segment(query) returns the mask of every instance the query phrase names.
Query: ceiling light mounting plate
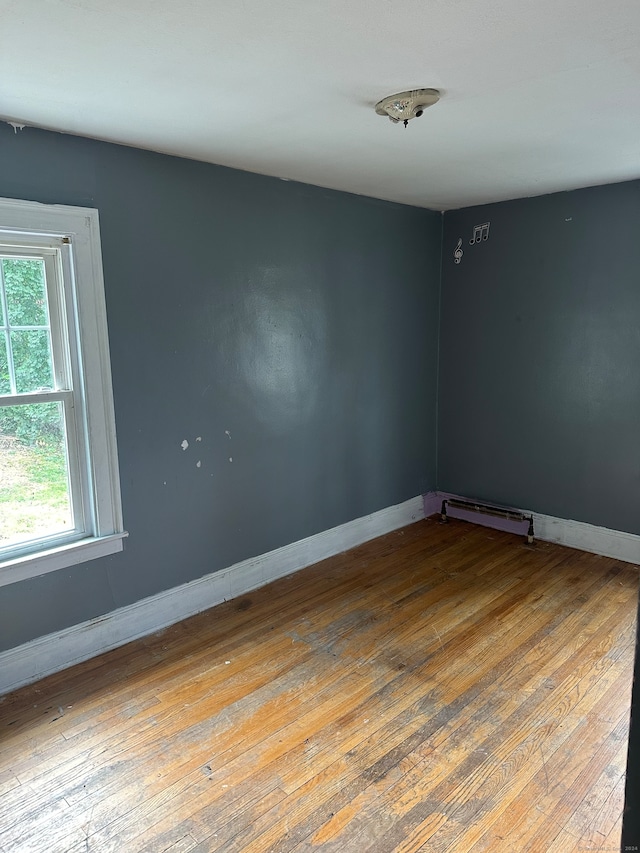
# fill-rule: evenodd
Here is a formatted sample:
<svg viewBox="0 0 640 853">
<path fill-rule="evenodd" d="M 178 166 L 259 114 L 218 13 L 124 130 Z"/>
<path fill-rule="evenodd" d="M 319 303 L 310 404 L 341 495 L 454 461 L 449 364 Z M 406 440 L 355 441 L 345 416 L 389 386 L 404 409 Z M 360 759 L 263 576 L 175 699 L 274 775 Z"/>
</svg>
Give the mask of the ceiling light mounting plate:
<svg viewBox="0 0 640 853">
<path fill-rule="evenodd" d="M 377 114 L 388 117 L 394 123 L 404 122 L 405 128 L 409 120 L 422 115 L 425 109 L 436 103 L 440 97 L 439 91 L 432 88 L 422 88 L 402 92 L 385 97 L 376 104 L 375 109 Z"/>
</svg>

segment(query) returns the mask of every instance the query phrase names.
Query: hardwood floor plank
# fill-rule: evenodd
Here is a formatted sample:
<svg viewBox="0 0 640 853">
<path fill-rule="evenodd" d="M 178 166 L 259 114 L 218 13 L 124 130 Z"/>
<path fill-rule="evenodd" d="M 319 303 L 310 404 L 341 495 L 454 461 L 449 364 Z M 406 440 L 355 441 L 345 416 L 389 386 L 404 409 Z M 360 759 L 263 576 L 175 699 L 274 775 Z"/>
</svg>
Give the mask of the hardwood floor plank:
<svg viewBox="0 0 640 853">
<path fill-rule="evenodd" d="M 617 762 L 611 766 L 614 774 L 605 772 L 603 781 L 598 780 L 592 796 L 584 799 L 593 803 L 591 813 L 587 812 L 582 804 L 565 825 L 566 830 L 579 838 L 581 846 L 586 850 L 597 850 L 614 842 L 619 850 L 620 844 L 624 798 L 626 749 L 619 750 Z M 612 775 L 617 777 L 617 783 L 612 787 L 610 783 Z M 622 773 L 618 772 L 622 765 Z"/>
<path fill-rule="evenodd" d="M 549 823 L 538 827 L 528 843 L 534 847 L 542 848 L 549 843 L 550 837 L 549 826 L 558 823 L 564 828 L 568 818 L 584 799 L 588 790 L 596 781 L 604 768 L 610 760 L 612 752 L 616 750 L 628 731 L 628 722 L 625 717 L 608 736 L 589 761 L 572 780 L 571 786 L 567 788 L 560 800 L 556 801 L 552 807 L 547 807 L 546 814 L 549 819 Z"/>
<path fill-rule="evenodd" d="M 177 738 L 175 744 L 180 748 L 180 758 L 184 756 L 194 742 L 197 748 L 201 738 L 206 735 L 211 726 L 212 718 L 219 724 L 218 713 L 236 700 L 252 693 L 257 684 L 269 683 L 270 675 L 265 672 L 262 660 L 256 668 L 257 678 L 247 680 L 243 674 L 231 674 L 226 683 L 216 676 L 213 683 L 218 692 L 206 702 L 200 702 L 186 712 L 182 702 L 165 714 L 159 714 L 149 718 L 139 732 L 130 735 L 125 741 L 100 749 L 100 753 L 91 757 L 91 777 L 78 781 L 75 762 L 61 781 L 67 788 L 67 795 L 71 800 L 86 799 L 89 793 L 98 794 L 101 800 L 99 810 L 105 809 L 110 799 L 103 800 L 105 785 L 117 790 L 116 796 L 117 800 L 123 799 L 123 786 L 130 780 L 134 790 L 138 788 L 140 770 L 151 757 L 163 757 L 163 751 L 157 739 Z M 47 814 L 40 801 L 40 788 L 33 787 L 31 797 L 25 799 L 22 804 L 13 803 L 13 817 L 17 818 L 38 812 L 38 820 L 47 820 Z M 267 655 L 274 650 L 268 646 L 262 646 L 263 650 Z M 290 652 L 286 659 L 291 663 L 295 654 Z M 83 820 L 83 814 L 78 814 L 78 821 Z M 94 821 L 99 818 L 99 814 L 94 814 Z M 89 802 L 84 809 L 93 807 Z M 81 797 L 83 787 L 85 791 Z"/>
<path fill-rule="evenodd" d="M 470 822 L 474 826 L 478 818 L 484 819 L 482 812 L 489 800 L 504 790 L 510 782 L 515 770 L 519 770 L 522 776 L 525 760 L 529 760 L 528 770 L 535 766 L 527 749 L 537 758 L 534 746 L 526 741 L 503 761 L 497 752 L 482 748 L 477 750 L 484 759 L 477 769 L 480 785 L 473 785 L 473 773 L 459 786 L 451 791 L 452 782 L 459 774 L 459 768 L 465 764 L 461 757 L 453 753 L 452 757 L 456 762 L 456 771 L 439 784 L 435 784 L 423 767 L 417 766 L 414 778 L 404 779 L 399 788 L 393 788 L 387 796 L 392 799 L 386 811 L 400 817 L 411 813 L 410 817 L 394 825 L 394 835 L 400 838 L 420 831 L 420 826 L 429 825 L 429 816 L 414 828 L 408 829 L 409 822 L 413 826 L 430 795 L 436 809 L 439 805 L 450 818 L 446 828 L 428 845 L 431 850 L 473 849 L 473 840 L 467 837 L 463 847 L 459 837 Z M 394 849 L 388 831 L 383 839 L 377 838 L 374 847 L 383 843 L 384 849 Z M 359 817 L 362 824 L 371 826 L 375 817 L 362 811 Z M 481 790 L 481 797 L 475 800 L 464 787 L 469 787 Z M 360 833 L 357 838 L 359 846 L 364 843 Z M 355 839 L 349 839 L 352 844 L 355 850 Z M 471 754 L 470 759 L 475 762 L 476 756 Z M 398 798 L 404 788 L 406 794 Z M 516 755 L 520 751 L 520 762 Z M 451 756 L 451 747 L 447 751 Z M 368 849 L 362 846 L 358 849 Z"/>
<path fill-rule="evenodd" d="M 177 744 L 173 743 L 169 751 L 156 742 L 155 753 L 164 763 L 160 777 L 155 771 L 141 778 L 145 763 L 152 759 L 132 757 L 119 769 L 113 782 L 107 785 L 101 778 L 94 794 L 89 797 L 74 817 L 80 825 L 91 812 L 94 838 L 101 851 L 117 848 L 117 841 L 112 845 L 109 837 L 115 828 L 131 822 L 140 827 L 143 821 L 151 824 L 164 816 L 167 805 L 180 796 L 196 808 L 200 798 L 211 799 L 215 789 L 221 798 L 228 785 L 242 781 L 255 767 L 247 761 L 248 749 L 285 751 L 283 728 L 269 735 L 257 725 L 254 716 L 249 717 L 248 741 L 240 731 L 231 731 L 234 722 L 227 720 L 222 727 L 222 742 L 216 751 L 215 741 L 220 721 L 215 713 L 210 717 L 205 717 L 206 711 L 197 715 L 202 718 L 202 728 L 190 726 L 181 734 Z M 320 717 L 334 705 L 345 702 L 345 695 L 355 695 L 356 688 L 365 696 L 367 687 L 352 679 L 335 681 L 327 675 L 327 683 L 324 688 L 327 700 L 307 713 Z M 288 723 L 295 739 L 301 723 L 299 717 Z M 192 748 L 195 752 L 192 762 L 184 763 L 185 751 L 190 755 Z M 51 853 L 58 850 L 52 834 L 49 849 Z M 73 821 L 67 820 L 64 828 L 73 831 Z M 59 843 L 62 851 L 68 843 L 63 836 Z M 296 717 L 295 706 L 287 712 Z M 203 775 L 204 765 L 209 769 L 207 775 Z M 107 768 L 108 776 L 113 768 Z"/>
<path fill-rule="evenodd" d="M 0 799 L 7 795 L 11 791 L 21 787 L 21 783 L 12 772 L 7 771 L 2 774 L 2 778 L 0 780 Z"/>
<path fill-rule="evenodd" d="M 534 754 L 532 762 L 526 772 L 521 772 L 507 790 L 500 793 L 498 801 L 493 808 L 485 813 L 472 831 L 467 833 L 456 842 L 461 851 L 469 849 L 485 849 L 477 840 L 477 828 L 489 826 L 507 809 L 507 819 L 510 824 L 514 824 L 518 813 L 518 800 L 513 800 L 525 783 L 529 785 L 529 793 L 524 793 L 522 808 L 526 810 L 527 800 L 536 799 L 535 795 L 531 796 L 531 782 L 528 781 L 532 771 L 539 773 L 538 779 L 544 779 L 546 786 L 551 775 L 554 779 L 558 773 L 556 760 L 568 751 L 564 744 L 570 744 L 575 731 L 576 748 L 583 746 L 581 731 L 587 714 L 589 719 L 595 719 L 604 724 L 604 731 L 611 729 L 611 721 L 598 716 L 597 712 L 601 701 L 593 691 L 584 696 L 576 706 L 574 711 L 562 721 L 562 731 L 558 727 L 552 739 L 546 738 L 541 747 L 540 757 Z M 626 674 L 617 678 L 615 671 L 608 671 L 602 675 L 599 683 L 600 689 L 604 690 L 607 684 L 611 685 L 604 694 L 614 696 L 620 693 L 623 684 L 628 689 L 628 678 Z M 486 849 L 493 849 L 496 843 L 490 838 L 486 845 Z M 628 704 L 621 712 L 621 717 L 628 713 Z"/>
<path fill-rule="evenodd" d="M 349 798 L 349 794 L 353 791 L 353 786 L 351 790 L 343 788 L 340 793 L 339 797 L 336 797 L 321 808 L 321 811 L 332 811 L 339 805 L 339 799 Z M 306 829 L 310 828 L 303 825 L 297 826 L 297 833 L 304 837 Z M 321 819 L 321 814 L 315 813 L 311 818 L 311 822 Z M 362 784 L 362 779 L 358 778 L 355 783 L 357 791 Z M 260 842 L 263 850 L 266 843 L 266 839 L 262 838 Z M 393 762 L 397 761 L 398 757 L 397 755 L 393 757 Z M 289 824 L 291 824 L 291 816 L 289 813 L 288 818 Z M 368 825 L 370 821 L 370 816 L 368 816 L 366 821 Z M 373 775 L 371 767 L 368 772 Z M 271 833 L 275 830 L 271 827 Z M 344 841 L 341 837 L 341 843 Z M 368 783 L 365 780 L 364 784 Z M 242 850 L 242 847 L 237 848 Z M 425 774 L 421 773 L 421 776 Z"/>
<path fill-rule="evenodd" d="M 602 847 L 603 853 L 611 853 L 612 850 L 616 853 L 621 849 L 622 833 L 622 818 L 620 818 L 615 825 L 607 837 Z"/>
<path fill-rule="evenodd" d="M 290 747 L 290 742 L 297 743 L 303 739 L 301 732 L 313 733 L 314 720 L 321 720 L 328 713 L 327 702 L 345 704 L 356 702 L 369 693 L 370 687 L 361 676 L 357 676 L 358 681 L 352 681 L 356 676 L 352 676 L 351 689 L 348 689 L 348 682 L 330 683 L 326 692 L 331 694 L 326 703 L 314 703 L 314 707 L 266 739 L 254 725 L 255 730 L 263 740 L 253 746 L 250 756 L 255 761 L 265 760 L 268 764 L 272 754 L 276 755 L 286 753 Z M 236 749 L 237 757 L 224 754 L 210 760 L 212 774 L 210 778 L 222 784 L 239 784 L 253 769 L 253 764 L 248 763 L 246 747 L 241 740 Z M 202 784 L 200 772 L 182 777 L 177 784 L 175 793 L 188 797 L 190 804 L 197 803 L 201 792 Z M 106 811 L 109 800 L 101 802 L 93 817 L 94 824 L 105 822 L 110 823 L 110 813 Z M 164 808 L 166 798 L 171 790 L 167 788 L 167 779 L 163 779 L 162 794 L 158 794 L 157 809 Z M 114 796 L 116 808 L 121 799 L 120 793 Z M 205 784 L 206 796 L 210 796 L 210 786 Z M 100 837 L 100 844 L 106 844 L 105 840 Z M 145 812 L 149 807 L 149 801 L 145 805 Z M 126 800 L 131 805 L 131 798 Z M 266 754 L 267 758 L 261 758 Z"/>
<path fill-rule="evenodd" d="M 586 848 L 582 847 L 579 839 L 563 829 L 559 829 L 558 833 L 552 843 L 544 849 L 544 853 L 586 853 Z M 614 853 L 619 853 L 619 845 L 618 848 Z"/>
<path fill-rule="evenodd" d="M 623 745 L 610 763 L 603 771 L 595 784 L 587 793 L 583 800 L 567 821 L 564 828 L 584 842 L 602 841 L 613 828 L 616 822 L 621 820 L 624 803 L 624 790 L 626 759 L 626 749 Z"/>
<path fill-rule="evenodd" d="M 600 774 L 615 747 L 615 743 L 606 743 L 612 732 L 611 725 L 598 718 L 591 718 L 587 715 L 576 728 L 573 742 L 576 748 L 556 750 L 530 780 L 526 788 L 521 790 L 499 817 L 479 839 L 474 850 L 483 851 L 506 851 L 510 849 L 535 849 L 546 851 L 552 844 L 556 835 L 566 826 L 570 805 L 565 801 L 562 807 L 557 807 L 569 791 L 573 792 L 575 809 L 585 796 L 585 786 L 581 782 L 585 773 L 592 775 L 594 768 L 587 770 L 594 757 Z M 622 735 L 628 725 L 628 720 L 624 718 L 619 721 L 618 736 Z"/>
<path fill-rule="evenodd" d="M 290 651 L 286 638 L 282 638 L 276 646 L 265 642 L 261 646 L 265 659 L 253 655 L 251 660 L 258 665 L 253 668 L 251 683 L 243 667 L 246 661 L 236 660 L 234 664 L 224 669 L 224 659 L 218 660 L 213 668 L 209 662 L 205 671 L 207 682 L 206 687 L 194 686 L 190 696 L 192 703 L 180 702 L 156 705 L 143 709 L 154 711 L 145 715 L 149 722 L 146 731 L 142 733 L 140 715 L 136 714 L 133 723 L 126 721 L 124 729 L 137 728 L 136 737 L 147 735 L 152 740 L 156 737 L 159 724 L 166 735 L 171 731 L 171 726 L 182 729 L 185 717 L 184 705 L 197 705 L 202 699 L 211 700 L 211 704 L 223 708 L 263 685 L 267 685 L 277 677 L 277 669 L 268 660 L 279 660 L 287 661 L 281 668 L 283 672 L 296 666 L 297 659 L 305 657 L 303 649 Z M 109 722 L 98 728 L 94 734 L 93 727 L 87 729 L 84 738 L 81 731 L 76 731 L 67 740 L 70 748 L 76 740 L 84 750 L 95 745 L 106 751 L 116 742 L 122 739 L 123 731 Z M 188 723 L 193 724 L 195 711 L 188 714 Z M 282 654 L 285 649 L 288 653 L 285 659 Z M 199 670 L 199 679 L 204 671 Z M 210 714 L 213 708 L 207 707 Z M 97 757 L 94 750 L 93 759 Z"/>
<path fill-rule="evenodd" d="M 569 853 L 619 841 L 639 572 L 626 564 L 544 543 L 528 546 L 518 537 L 452 520 L 445 526 L 430 518 L 364 545 L 160 632 L 18 691 L 0 701 L 0 853 L 214 853 L 299 853 L 303 851 L 383 853 L 419 851 Z"/>
<path fill-rule="evenodd" d="M 280 789 L 275 789 L 266 794 L 263 788 L 253 787 L 253 779 L 245 785 L 238 787 L 235 804 L 231 803 L 228 808 L 215 801 L 209 801 L 177 826 L 179 830 L 189 829 L 194 842 L 193 847 L 194 851 L 201 847 L 199 842 L 210 837 L 214 849 L 220 849 L 240 832 L 250 828 L 259 817 L 284 799 L 286 795 Z M 171 825 L 175 818 L 167 817 L 152 827 L 152 833 L 174 832 L 177 828 Z M 147 848 L 134 843 L 129 845 L 132 853 L 148 853 Z M 245 790 L 250 792 L 243 798 Z"/>
</svg>

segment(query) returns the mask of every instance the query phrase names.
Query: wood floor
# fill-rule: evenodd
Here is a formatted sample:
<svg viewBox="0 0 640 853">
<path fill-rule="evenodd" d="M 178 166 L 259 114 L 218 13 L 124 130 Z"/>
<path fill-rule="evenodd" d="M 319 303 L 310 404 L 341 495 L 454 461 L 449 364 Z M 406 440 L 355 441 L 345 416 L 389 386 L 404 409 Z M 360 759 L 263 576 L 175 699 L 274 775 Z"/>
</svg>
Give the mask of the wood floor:
<svg viewBox="0 0 640 853">
<path fill-rule="evenodd" d="M 453 521 L 441 526 L 435 518 L 422 521 L 141 640 L 0 699 L 0 850 L 4 853 L 199 853 L 210 851 L 245 853 L 465 851 L 503 853 L 567 853 L 619 851 L 639 572 L 633 566 L 540 542 L 528 547 L 520 537 Z"/>
</svg>

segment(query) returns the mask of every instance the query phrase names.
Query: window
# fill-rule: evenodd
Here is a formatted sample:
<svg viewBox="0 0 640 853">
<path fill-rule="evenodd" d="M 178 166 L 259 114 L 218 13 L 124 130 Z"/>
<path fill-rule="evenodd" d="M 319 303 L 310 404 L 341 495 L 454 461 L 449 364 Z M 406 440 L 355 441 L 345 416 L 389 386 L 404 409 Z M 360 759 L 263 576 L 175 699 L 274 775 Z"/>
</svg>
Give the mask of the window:
<svg viewBox="0 0 640 853">
<path fill-rule="evenodd" d="M 121 509 L 98 218 L 95 210 L 0 199 L 0 586 L 120 550 L 124 536 Z"/>
</svg>

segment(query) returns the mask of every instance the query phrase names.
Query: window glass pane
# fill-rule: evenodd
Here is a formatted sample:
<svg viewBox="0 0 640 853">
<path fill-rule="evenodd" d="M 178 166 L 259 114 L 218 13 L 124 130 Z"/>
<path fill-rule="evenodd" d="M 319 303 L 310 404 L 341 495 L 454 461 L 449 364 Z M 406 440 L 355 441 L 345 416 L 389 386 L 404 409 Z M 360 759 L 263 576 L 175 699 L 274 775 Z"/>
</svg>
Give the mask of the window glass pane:
<svg viewBox="0 0 640 853">
<path fill-rule="evenodd" d="M 39 259 L 22 259 L 4 258 L 2 262 L 6 291 L 9 319 L 10 326 L 44 326 L 48 325 L 47 316 L 47 304 L 44 266 L 44 262 Z"/>
<path fill-rule="evenodd" d="M 4 331 L 0 330 L 0 394 L 7 394 L 11 393 L 10 381 L 8 363 L 6 345 L 6 336 Z"/>
<path fill-rule="evenodd" d="M 16 388 L 17 393 L 24 393 L 53 388 L 53 376 L 49 334 L 47 330 L 11 331 L 11 344 L 15 372 Z"/>
<path fill-rule="evenodd" d="M 56 402 L 39 404 L 0 407 L 0 548 L 21 543 L 39 537 L 70 531 L 74 526 L 71 505 L 63 410 L 63 403 Z"/>
</svg>

